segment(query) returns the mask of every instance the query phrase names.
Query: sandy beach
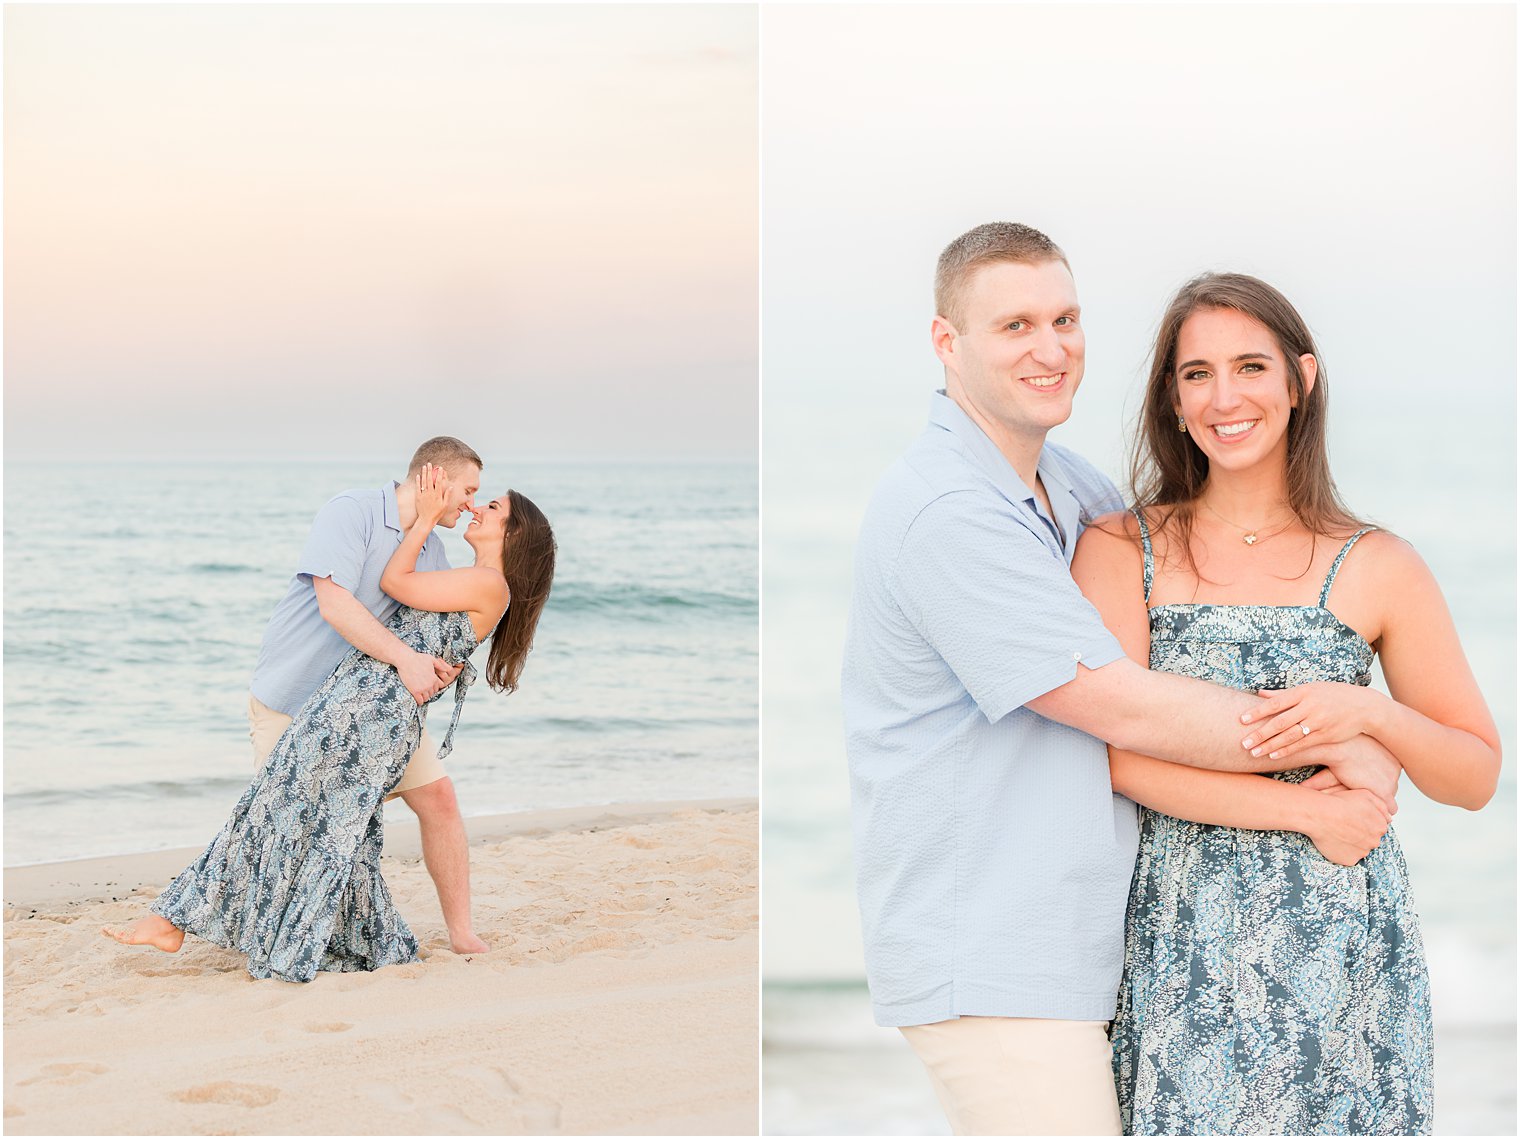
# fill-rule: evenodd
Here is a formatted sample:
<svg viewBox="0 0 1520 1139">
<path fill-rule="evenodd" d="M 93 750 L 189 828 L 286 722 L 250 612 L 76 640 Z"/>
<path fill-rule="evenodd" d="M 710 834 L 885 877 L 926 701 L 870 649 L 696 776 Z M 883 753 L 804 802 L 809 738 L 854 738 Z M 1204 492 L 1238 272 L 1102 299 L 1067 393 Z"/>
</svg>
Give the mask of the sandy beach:
<svg viewBox="0 0 1520 1139">
<path fill-rule="evenodd" d="M 308 986 L 250 979 L 239 955 L 191 938 L 177 955 L 117 946 L 99 935 L 99 926 L 130 921 L 197 852 L 189 849 L 5 870 L 5 1133 L 10 1134 L 510 1134 L 514 1133 L 755 1134 L 758 1102 L 758 810 L 753 799 L 643 804 L 526 813 L 469 820 L 477 929 L 493 951 L 469 957 L 453 955 L 406 810 L 392 811 L 384 871 L 397 903 L 424 947 L 422 961 L 367 974 L 322 974 Z"/>
</svg>

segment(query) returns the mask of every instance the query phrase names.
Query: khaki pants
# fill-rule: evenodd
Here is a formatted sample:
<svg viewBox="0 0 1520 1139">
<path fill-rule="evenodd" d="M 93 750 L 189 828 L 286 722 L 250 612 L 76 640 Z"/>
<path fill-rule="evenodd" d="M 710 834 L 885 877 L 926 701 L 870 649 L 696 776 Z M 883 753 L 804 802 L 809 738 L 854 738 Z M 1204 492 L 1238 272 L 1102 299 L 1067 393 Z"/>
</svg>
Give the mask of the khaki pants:
<svg viewBox="0 0 1520 1139">
<path fill-rule="evenodd" d="M 250 694 L 249 701 L 250 736 L 253 747 L 256 767 L 261 767 L 293 718 L 267 706 Z M 400 781 L 386 799 L 394 798 L 404 792 L 436 781 L 446 775 L 435 746 L 424 728 L 418 745 L 407 765 Z"/>
<path fill-rule="evenodd" d="M 963 1017 L 952 1020 L 900 1029 L 929 1072 L 936 1093 L 955 1135 L 1120 1135 L 1120 1119 L 1105 1022 L 996 1017 Z"/>
</svg>

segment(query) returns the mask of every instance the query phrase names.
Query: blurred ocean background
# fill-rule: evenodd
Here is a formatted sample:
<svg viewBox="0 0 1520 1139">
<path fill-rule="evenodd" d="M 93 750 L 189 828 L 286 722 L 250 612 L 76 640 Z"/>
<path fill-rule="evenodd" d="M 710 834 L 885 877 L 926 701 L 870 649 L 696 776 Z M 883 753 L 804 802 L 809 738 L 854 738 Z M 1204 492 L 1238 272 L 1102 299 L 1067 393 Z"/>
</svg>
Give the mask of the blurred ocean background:
<svg viewBox="0 0 1520 1139">
<path fill-rule="evenodd" d="M 927 394 L 918 413 L 863 411 L 851 440 L 835 448 L 795 445 L 791 461 L 768 463 L 765 474 L 764 609 L 764 1129 L 767 1134 L 949 1134 L 921 1066 L 896 1031 L 874 1027 L 864 980 L 852 864 L 848 792 L 838 694 L 838 676 L 855 530 L 876 476 L 911 439 L 927 409 Z M 1515 1133 L 1516 581 L 1513 402 L 1506 408 L 1462 423 L 1463 445 L 1441 447 L 1439 464 L 1386 461 L 1428 439 L 1409 411 L 1332 416 L 1332 458 L 1339 483 L 1352 508 L 1409 539 L 1432 567 L 1451 606 L 1463 645 L 1503 734 L 1505 765 L 1498 794 L 1479 814 L 1431 803 L 1405 783 L 1395 825 L 1406 852 L 1429 955 L 1437 1036 L 1437 1134 Z M 1093 447 L 1094 423 L 1118 410 L 1085 407 L 1079 394 L 1076 415 L 1086 426 L 1058 428 L 1052 437 L 1078 448 L 1123 486 L 1117 452 Z"/>
<path fill-rule="evenodd" d="M 383 463 L 263 462 L 67 462 L 4 465 L 5 865 L 14 865 L 199 844 L 211 837 L 251 774 L 246 691 L 266 621 L 287 585 L 314 514 L 344 488 L 378 486 L 402 473 Z M 466 815 L 607 803 L 755 795 L 757 788 L 757 480 L 754 464 L 583 462 L 487 467 L 481 498 L 518 488 L 546 511 L 559 539 L 558 574 L 519 691 L 504 698 L 480 682 L 468 697 L 448 767 Z M 472 555 L 459 533 L 440 528 L 452 565 L 469 565 Z"/>
</svg>

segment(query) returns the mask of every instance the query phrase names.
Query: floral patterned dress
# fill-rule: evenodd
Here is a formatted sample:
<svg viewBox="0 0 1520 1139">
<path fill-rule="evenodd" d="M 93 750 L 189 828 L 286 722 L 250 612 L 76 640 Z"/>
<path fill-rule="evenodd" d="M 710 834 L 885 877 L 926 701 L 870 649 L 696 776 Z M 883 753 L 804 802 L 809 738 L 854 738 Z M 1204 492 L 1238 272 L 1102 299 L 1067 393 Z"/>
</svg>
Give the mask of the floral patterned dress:
<svg viewBox="0 0 1520 1139">
<path fill-rule="evenodd" d="M 1426 965 L 1403 854 L 1392 830 L 1364 860 L 1349 869 L 1325 860 L 1306 836 L 1294 832 L 1242 830 L 1183 821 L 1141 807 L 1141 839 L 1127 912 L 1126 961 L 1112 1035 L 1121 1114 L 1127 1135 L 1383 1135 L 1430 1134 L 1432 1120 L 1432 1032 Z M 1248 690 L 1281 689 L 1316 680 L 1369 684 L 1373 649 L 1325 607 L 1336 572 L 1363 530 L 1347 541 L 1328 573 L 1317 606 L 1170 604 L 1150 608 L 1150 667 Z M 1152 590 L 1153 558 L 1146 522 L 1138 513 L 1144 551 L 1146 600 Z M 1305 766 L 1273 777 L 1299 783 L 1318 769 Z"/>
<path fill-rule="evenodd" d="M 383 841 L 382 800 L 399 779 L 419 741 L 426 716 L 392 667 L 354 649 L 304 704 L 212 843 L 156 900 L 151 909 L 188 933 L 246 954 L 251 975 L 310 982 L 318 971 L 370 970 L 417 959 L 417 941 L 394 907 L 378 865 Z M 412 648 L 464 666 L 456 681 L 453 717 L 438 756 L 448 755 L 465 692 L 477 676 L 467 657 L 478 646 L 467 613 L 432 613 L 403 606 L 386 626 Z"/>
</svg>

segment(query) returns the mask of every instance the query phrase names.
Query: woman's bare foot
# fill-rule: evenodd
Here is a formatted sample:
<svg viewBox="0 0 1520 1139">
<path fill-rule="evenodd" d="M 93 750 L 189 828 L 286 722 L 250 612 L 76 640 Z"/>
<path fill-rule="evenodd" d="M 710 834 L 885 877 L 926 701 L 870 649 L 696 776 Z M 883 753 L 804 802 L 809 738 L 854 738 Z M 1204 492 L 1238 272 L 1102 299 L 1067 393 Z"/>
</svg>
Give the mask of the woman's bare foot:
<svg viewBox="0 0 1520 1139">
<path fill-rule="evenodd" d="M 489 952 L 489 945 L 470 931 L 456 935 L 450 933 L 450 944 L 453 952 L 462 955 Z"/>
<path fill-rule="evenodd" d="M 150 915 L 136 921 L 121 931 L 103 927 L 101 931 L 104 935 L 125 945 L 149 945 L 168 953 L 177 952 L 183 943 L 184 932 L 162 917 L 157 915 Z"/>
</svg>

